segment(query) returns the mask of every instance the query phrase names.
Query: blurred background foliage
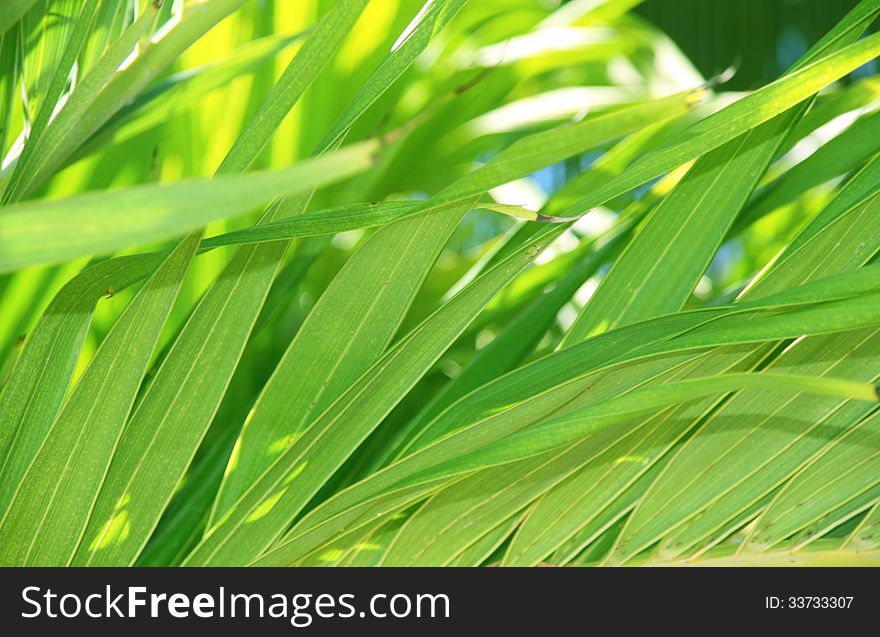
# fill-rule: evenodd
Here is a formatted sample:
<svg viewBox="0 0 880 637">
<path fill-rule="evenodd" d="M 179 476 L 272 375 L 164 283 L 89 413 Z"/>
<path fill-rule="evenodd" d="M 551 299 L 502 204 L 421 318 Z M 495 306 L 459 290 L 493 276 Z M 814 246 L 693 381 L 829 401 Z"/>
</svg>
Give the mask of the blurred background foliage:
<svg viewBox="0 0 880 637">
<path fill-rule="evenodd" d="M 725 85 L 732 90 L 750 90 L 774 80 L 827 31 L 828 25 L 836 23 L 857 4 L 858 0 L 647 0 L 635 11 L 669 35 L 701 72 L 708 77 L 719 73 L 731 65 L 737 66 L 737 74 Z M 876 60 L 854 76 L 876 73 Z"/>
</svg>

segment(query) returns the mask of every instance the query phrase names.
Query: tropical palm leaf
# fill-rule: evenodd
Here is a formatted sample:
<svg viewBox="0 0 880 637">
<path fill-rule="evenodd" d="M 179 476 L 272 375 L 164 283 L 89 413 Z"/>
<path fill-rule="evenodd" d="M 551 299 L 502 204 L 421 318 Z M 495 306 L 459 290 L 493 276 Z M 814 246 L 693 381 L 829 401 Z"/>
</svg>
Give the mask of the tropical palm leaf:
<svg viewBox="0 0 880 637">
<path fill-rule="evenodd" d="M 447 0 L 92 2 L 10 0 L 0 6 L 0 559 L 3 565 L 317 565 L 876 564 L 880 510 L 877 445 L 880 368 L 880 121 L 872 62 L 880 53 L 877 1 L 862 1 L 775 81 L 742 95 L 725 91 L 724 78 L 701 78 L 674 44 L 633 12 L 638 0 L 563 3 Z"/>
</svg>

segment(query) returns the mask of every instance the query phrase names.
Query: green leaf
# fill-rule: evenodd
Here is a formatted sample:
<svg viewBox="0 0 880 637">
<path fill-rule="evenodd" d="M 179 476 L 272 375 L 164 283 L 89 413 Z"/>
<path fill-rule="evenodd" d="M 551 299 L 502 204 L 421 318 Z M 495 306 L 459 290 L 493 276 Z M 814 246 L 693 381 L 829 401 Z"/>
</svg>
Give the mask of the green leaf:
<svg viewBox="0 0 880 637">
<path fill-rule="evenodd" d="M 192 235 L 183 241 L 165 260 L 126 309 L 75 387 L 29 466 L 0 522 L 0 562 L 7 565 L 68 565 L 82 535 L 98 490 L 107 470 L 162 328 L 170 311 L 198 242 L 198 235 Z"/>
<path fill-rule="evenodd" d="M 397 459 L 410 448 L 419 445 L 422 437 L 429 430 L 428 426 L 436 417 L 457 400 L 516 367 L 535 346 L 563 305 L 568 302 L 577 290 L 608 258 L 616 252 L 628 236 L 629 224 L 623 224 L 619 233 L 575 264 L 557 284 L 553 290 L 539 297 L 514 319 L 495 337 L 491 343 L 477 353 L 469 364 L 428 403 L 417 415 L 412 418 L 394 455 Z"/>
<path fill-rule="evenodd" d="M 371 166 L 377 143 L 365 142 L 323 157 L 304 161 L 282 170 L 247 175 L 187 180 L 169 184 L 139 186 L 121 191 L 98 192 L 60 200 L 21 203 L 6 207 L 0 218 L 0 272 L 16 270 L 29 265 L 62 261 L 94 254 L 103 254 L 149 242 L 175 237 L 215 221 L 246 213 L 276 196 L 303 191 L 350 176 Z"/>
<path fill-rule="evenodd" d="M 825 445 L 807 466 L 782 487 L 761 515 L 743 543 L 741 553 L 748 554 L 762 552 L 778 545 L 784 540 L 806 529 L 805 540 L 822 534 L 815 531 L 811 532 L 809 527 L 832 527 L 858 509 L 856 505 L 859 499 L 867 495 L 872 501 L 876 499 L 874 493 L 878 480 L 878 426 L 880 414 L 876 413 L 861 420 Z"/>
<path fill-rule="evenodd" d="M 796 304 L 791 311 L 774 316 L 781 306 L 774 301 L 763 307 L 774 311 L 764 319 L 754 318 L 745 330 L 739 311 L 723 312 L 712 321 L 706 311 L 691 313 L 687 328 L 679 315 L 613 331 L 535 362 L 459 401 L 440 416 L 457 425 L 455 433 L 438 439 L 315 509 L 293 528 L 279 547 L 277 555 L 266 558 L 265 564 L 288 564 L 311 549 L 325 532 L 332 536 L 337 524 L 350 529 L 359 515 L 357 503 L 362 501 L 367 508 L 371 499 L 385 492 L 391 500 L 410 488 L 409 496 L 400 496 L 400 503 L 406 504 L 437 484 L 437 480 L 404 482 L 404 478 L 427 470 L 443 461 L 480 448 L 507 437 L 583 392 L 583 387 L 590 387 L 586 403 L 613 397 L 620 387 L 632 386 L 634 372 L 640 377 L 665 372 L 670 366 L 669 354 L 680 351 L 699 350 L 707 346 L 779 338 L 787 328 L 796 335 L 829 329 L 832 316 L 852 322 L 842 329 L 876 320 L 875 296 L 854 299 L 848 303 L 832 302 L 826 308 L 796 309 L 815 289 L 820 298 L 830 292 L 833 296 L 842 290 L 842 277 L 821 285 L 807 286 L 789 299 Z M 621 345 L 632 342 L 645 344 L 621 360 Z M 677 339 L 669 340 L 670 328 L 677 321 L 686 332 Z M 873 275 L 866 272 L 854 289 L 864 285 L 877 287 Z M 373 509 L 366 508 L 365 519 L 374 519 Z M 493 394 L 505 402 L 494 406 Z M 681 360 L 686 363 L 692 356 L 685 353 Z M 438 426 L 438 431 L 449 430 L 448 426 Z M 801 313 L 804 320 L 793 320 Z M 857 313 L 866 312 L 865 316 L 858 318 Z M 701 324 L 706 326 L 701 330 L 694 330 Z M 659 337 L 655 345 L 649 343 Z"/>
<path fill-rule="evenodd" d="M 754 129 L 698 159 L 678 185 L 654 210 L 636 236 L 616 261 L 565 336 L 563 346 L 612 328 L 676 311 L 682 308 L 711 261 L 737 215 L 766 170 L 780 145 L 804 109 L 796 109 Z"/>
<path fill-rule="evenodd" d="M 266 566 L 716 564 L 856 564 L 875 559 L 880 483 L 873 475 L 880 330 L 880 152 L 874 146 L 878 81 L 872 70 L 880 39 L 871 33 L 880 2 L 862 0 L 777 81 L 743 94 L 699 77 L 706 60 L 691 59 L 632 10 L 641 0 L 500 3 L 238 0 L 95 2 L 44 0 L 30 4 L 0 38 L 0 563 L 163 566 L 244 564 Z M 25 5 L 9 0 L 0 11 L 0 25 Z"/>
<path fill-rule="evenodd" d="M 294 217 L 238 230 L 203 240 L 201 247 L 203 251 L 222 246 L 271 242 L 301 237 L 316 236 L 386 225 L 415 217 L 424 217 L 439 210 L 452 209 L 460 205 L 460 200 L 449 204 L 427 207 L 421 201 L 389 201 L 383 202 L 361 203 L 318 211 L 310 211 Z M 499 206 L 491 204 L 470 202 L 471 206 L 480 210 L 485 210 L 524 220 L 538 220 L 548 223 L 564 223 L 568 220 L 545 216 L 518 206 Z"/>
<path fill-rule="evenodd" d="M 134 100 L 119 111 L 105 124 L 69 159 L 69 163 L 74 163 L 85 156 L 111 144 L 121 144 L 165 122 L 206 95 L 249 73 L 253 73 L 270 60 L 304 37 L 306 33 L 292 35 L 271 35 L 242 45 L 226 58 L 210 63 L 198 68 L 179 72 L 145 89 Z"/>
<path fill-rule="evenodd" d="M 840 223 L 840 218 L 854 211 L 855 207 L 861 207 L 860 215 L 870 214 L 876 200 L 875 195 L 880 194 L 880 154 L 878 154 L 851 178 L 842 188 L 837 191 L 836 195 L 786 247 L 779 259 L 774 265 L 774 271 L 786 267 L 782 264 L 792 258 L 796 261 L 808 257 L 803 246 L 815 238 L 817 234 L 830 229 L 835 225 L 846 227 L 850 223 L 849 219 Z M 763 287 L 764 283 L 760 277 L 752 283 L 752 287 Z M 832 245 L 826 240 L 825 245 Z"/>
<path fill-rule="evenodd" d="M 880 538 L 877 533 L 880 522 L 880 502 L 877 502 L 866 514 L 860 523 L 846 539 L 844 545 L 845 548 L 851 548 L 859 551 L 863 551 L 867 549 L 876 549 L 880 544 Z"/>
<path fill-rule="evenodd" d="M 0 155 L 5 153 L 9 136 L 18 79 L 19 67 L 19 44 L 17 34 L 13 32 L 5 35 L 0 35 L 0 150 Z M 1 173 L 0 174 L 0 190 L 3 186 Z"/>
<path fill-rule="evenodd" d="M 670 462 L 663 474 L 645 495 L 625 528 L 612 559 L 625 560 L 636 552 L 659 527 L 666 535 L 657 552 L 661 558 L 670 558 L 686 552 L 699 540 L 727 524 L 734 515 L 767 493 L 784 478 L 792 474 L 847 423 L 867 412 L 867 407 L 828 398 L 793 399 L 778 392 L 764 392 L 752 397 L 736 396 L 710 417 Z M 767 373 L 798 373 L 817 377 L 834 376 L 869 381 L 875 377 L 876 371 L 870 361 L 880 344 L 876 328 L 853 333 L 802 340 L 767 366 Z M 669 518 L 655 510 L 660 500 L 675 504 L 664 509 L 675 519 L 675 530 L 670 533 Z M 839 352 L 839 358 L 832 361 L 823 360 L 823 354 L 829 350 Z M 711 470 L 713 487 L 709 495 L 703 484 Z M 724 472 L 714 469 L 719 458 L 724 460 Z M 655 517 L 646 524 L 645 515 Z M 729 427 L 731 422 L 738 423 L 736 428 Z"/>
<path fill-rule="evenodd" d="M 287 247 L 283 241 L 260 246 L 247 246 L 238 250 L 195 309 L 168 354 L 127 427 L 114 462 L 98 497 L 84 540 L 73 561 L 78 564 L 132 564 L 153 531 L 214 416 L 259 313 Z M 351 28 L 364 4 L 359 0 L 338 4 L 317 26 L 298 55 L 290 63 L 283 82 L 286 93 L 273 89 L 268 100 L 259 110 L 244 134 L 248 141 L 233 147 L 220 171 L 230 172 L 249 165 L 273 134 L 289 109 L 297 102 Z M 316 168 L 313 179 L 283 180 L 290 192 L 302 192 L 296 198 L 277 201 L 262 218 L 270 221 L 303 208 L 313 189 L 333 174 L 328 169 L 341 159 L 340 167 L 348 175 L 357 162 L 367 160 L 376 147 L 373 142 L 365 142 L 299 164 Z M 138 509 L 128 512 L 121 503 L 136 498 Z M 123 534 L 115 524 L 125 515 L 127 528 Z M 238 181 L 250 179 L 253 175 L 217 178 Z M 211 374 L 198 373 L 204 364 Z M 262 200 L 274 195 L 263 190 Z"/>
<path fill-rule="evenodd" d="M 713 393 L 724 393 L 724 382 L 737 389 L 766 386 L 775 389 L 778 381 L 780 391 L 773 394 L 775 400 L 791 391 L 815 392 L 850 398 L 860 391 L 862 401 L 877 401 L 873 383 L 868 384 L 803 376 L 804 382 L 800 390 L 798 377 L 767 373 L 761 374 L 727 374 L 716 377 L 691 379 L 635 390 L 623 396 L 599 403 L 517 433 L 487 448 L 442 464 L 418 479 L 432 479 L 446 471 L 462 472 L 472 467 L 489 466 L 535 455 L 577 442 L 607 427 L 678 402 L 684 402 Z M 511 472 L 509 465 L 483 472 L 455 485 L 454 492 L 444 505 L 432 503 L 429 510 L 442 524 L 421 512 L 412 518 L 406 529 L 412 530 L 404 549 L 396 542 L 388 557 L 392 564 L 441 564 L 455 556 L 471 535 L 480 533 L 482 519 L 494 513 L 503 520 L 510 506 L 524 507 L 534 497 L 566 476 L 566 464 L 569 472 L 584 462 L 570 464 L 563 455 L 549 454 L 536 459 L 528 471 Z M 748 392 L 735 399 L 754 404 L 757 395 Z M 594 451 L 606 447 L 609 441 L 600 439 L 589 445 Z M 798 403 L 817 402 L 811 397 L 800 397 Z M 847 394 L 846 386 L 852 387 L 854 395 Z M 460 506 L 463 500 L 471 509 Z M 469 523 L 462 527 L 465 515 Z M 680 478 L 675 484 L 684 483 Z"/>
<path fill-rule="evenodd" d="M 838 215 L 819 231 L 805 230 L 809 237 L 795 249 L 776 262 L 770 270 L 745 292 L 744 297 L 756 298 L 795 282 L 856 267 L 865 261 L 880 248 L 880 237 L 872 237 L 868 242 L 862 230 L 876 215 L 880 204 L 875 196 L 850 208 L 846 214 Z M 615 554 L 615 560 L 630 558 L 634 545 L 629 541 L 635 537 L 635 544 L 642 545 L 647 535 L 654 535 L 653 531 L 645 529 L 645 534 L 638 530 L 642 519 L 648 519 L 658 502 L 652 499 L 650 505 L 642 505 L 628 524 L 622 537 L 626 550 L 618 549 Z M 864 338 L 856 333 L 841 340 L 831 336 L 828 341 L 818 340 L 815 351 L 824 351 L 828 346 L 846 353 Z M 742 419 L 743 432 L 755 428 L 761 429 L 761 421 Z M 685 509 L 690 510 L 699 500 L 695 492 L 694 499 L 681 504 L 680 515 Z M 713 413 L 714 426 L 708 431 L 721 426 L 724 411 Z M 754 468 L 762 468 L 764 461 L 754 456 L 749 460 Z M 749 455 L 760 452 L 761 447 L 747 446 L 742 453 Z M 809 421 L 821 421 L 821 410 L 818 415 L 804 417 Z M 794 405 L 790 418 L 797 420 L 798 405 Z M 855 182 L 849 187 L 858 192 L 862 191 L 859 183 Z M 700 520 L 710 525 L 711 516 L 702 516 Z M 805 404 L 804 410 L 817 409 L 817 405 Z M 766 448 L 767 455 L 772 455 L 774 447 Z M 728 509 L 718 509 L 722 517 L 730 517 L 723 513 Z M 658 517 L 655 524 L 662 526 L 663 522 Z M 746 497 L 741 506 L 754 498 Z M 871 327 L 872 323 L 866 323 L 863 327 Z M 796 348 L 792 355 L 798 356 Z M 764 473 L 765 478 L 772 474 Z"/>
<path fill-rule="evenodd" d="M 390 55 L 386 56 L 380 65 L 345 108 L 329 131 L 318 145 L 319 150 L 330 148 L 341 141 L 354 122 L 411 66 L 432 40 L 461 10 L 466 5 L 468 0 L 440 0 L 432 2 L 426 2 L 423 8 L 408 27 Z"/>
<path fill-rule="evenodd" d="M 45 95 L 41 96 L 39 112 L 30 129 L 27 142 L 23 150 L 20 162 L 26 164 L 30 153 L 39 143 L 39 139 L 50 121 L 57 104 L 65 89 L 72 68 L 85 45 L 88 35 L 93 27 L 101 2 L 88 2 L 83 4 L 81 12 L 74 22 L 70 36 L 60 57 Z"/>
<path fill-rule="evenodd" d="M 72 152 L 76 145 L 85 140 L 93 131 L 88 129 L 89 121 L 86 114 L 94 118 L 102 115 L 93 109 L 101 92 L 110 81 L 141 39 L 153 26 L 159 11 L 151 2 L 143 12 L 104 53 L 69 98 L 64 107 L 40 135 L 41 142 L 30 145 L 33 150 L 22 156 L 16 164 L 12 176 L 3 193 L 3 203 L 8 204 L 20 200 L 49 177 L 50 172 L 65 158 L 57 153 Z M 94 127 L 98 127 L 102 121 L 98 120 Z"/>
<path fill-rule="evenodd" d="M 721 243 L 782 145 L 791 134 L 807 109 L 807 104 L 784 113 L 699 158 L 682 180 L 654 211 L 636 237 L 613 266 L 566 335 L 562 346 L 582 339 L 594 333 L 681 309 L 711 261 Z M 856 9 L 837 29 L 839 37 L 821 40 L 792 68 L 793 72 L 829 53 L 835 52 L 857 39 L 868 20 Z M 798 181 L 802 179 L 797 169 L 787 174 Z"/>
<path fill-rule="evenodd" d="M 244 564 L 255 558 L 279 536 L 310 499 L 413 385 L 432 365 L 482 308 L 518 273 L 559 235 L 558 229 L 552 228 L 535 240 L 534 248 L 523 254 L 514 254 L 468 286 L 391 349 L 303 433 L 214 526 L 185 562 L 190 565 L 233 562 Z"/>
<path fill-rule="evenodd" d="M 880 144 L 876 141 L 880 133 L 880 113 L 875 113 L 858 120 L 842 133 L 818 149 L 809 157 L 795 166 L 767 188 L 744 212 L 742 223 L 748 223 L 794 201 L 809 189 L 829 181 L 859 167 L 862 163 L 880 151 Z"/>
<path fill-rule="evenodd" d="M 832 82 L 876 57 L 880 52 L 880 34 L 874 34 L 803 67 L 797 71 L 748 95 L 687 129 L 682 135 L 684 139 L 649 153 L 623 174 L 569 208 L 564 216 L 582 214 L 641 184 L 716 148 L 796 105 Z"/>
<path fill-rule="evenodd" d="M 625 456 L 638 461 L 617 463 L 601 475 L 602 488 L 585 489 L 585 481 L 595 485 L 597 467 L 589 462 L 582 471 L 583 476 L 574 475 L 540 503 L 531 514 L 534 524 L 529 520 L 518 535 L 509 559 L 525 560 L 529 563 L 537 562 L 578 529 L 585 541 L 602 527 L 602 521 L 623 514 L 654 481 L 641 479 L 658 462 L 662 464 L 667 450 L 714 409 L 716 401 L 708 400 L 655 417 L 639 427 L 646 432 L 640 442 L 627 450 Z M 758 299 L 763 295 L 778 293 L 809 278 L 857 267 L 876 247 L 867 246 L 861 229 L 869 218 L 873 218 L 877 204 L 870 192 L 878 185 L 873 175 L 877 167 L 872 165 L 859 174 L 793 242 L 794 249 L 788 248 L 769 271 L 752 285 L 743 298 Z M 766 346 L 759 348 L 733 349 L 696 360 L 686 372 L 698 376 L 752 369 L 767 357 L 769 350 Z M 557 515 L 560 503 L 566 503 L 566 516 Z"/>
<path fill-rule="evenodd" d="M 160 262 L 154 255 L 138 255 L 107 261 L 89 268 L 75 277 L 60 290 L 41 317 L 27 341 L 0 399 L 0 420 L 4 425 L 0 432 L 0 510 L 6 510 L 15 489 L 44 439 L 67 393 L 96 304 L 101 298 L 124 288 L 148 275 Z"/>
<path fill-rule="evenodd" d="M 218 169 L 218 174 L 240 173 L 244 171 L 260 154 L 295 102 L 292 96 L 300 97 L 314 80 L 317 74 L 340 45 L 343 37 L 349 32 L 369 0 L 343 0 L 324 17 L 281 76 Z"/>
<path fill-rule="evenodd" d="M 36 2 L 36 0 L 7 0 L 0 8 L 0 35 L 5 34 Z"/>
<path fill-rule="evenodd" d="M 791 135 L 806 107 L 800 106 L 785 113 L 698 159 L 679 185 L 664 200 L 602 282 L 566 336 L 563 344 L 573 343 L 593 333 L 682 308 L 750 194 L 783 143 Z M 659 415 L 633 427 L 634 434 L 596 458 L 596 444 L 576 445 L 564 453 L 559 465 L 580 467 L 577 472 L 546 494 L 533 510 L 513 542 L 505 559 L 506 563 L 536 563 L 561 545 L 579 526 L 579 536 L 587 539 L 609 520 L 609 514 L 599 515 L 605 504 L 615 500 L 629 486 L 703 417 L 714 401 L 703 401 L 675 412 Z M 743 352 L 704 358 L 693 373 L 703 375 L 748 369 L 762 359 L 761 351 Z M 834 41 L 822 40 L 796 65 L 794 70 L 858 37 L 858 26 Z M 621 511 L 629 499 L 617 502 L 614 510 Z M 856 10 L 854 23 L 865 25 Z M 509 473 L 516 475 L 529 468 L 524 469 L 512 468 Z"/>
<path fill-rule="evenodd" d="M 148 3 L 139 17 L 110 48 L 90 72 L 46 130 L 39 147 L 30 158 L 30 163 L 16 165 L 17 181 L 12 182 L 4 195 L 4 202 L 16 201 L 31 193 L 55 172 L 79 146 L 131 100 L 132 95 L 137 93 L 176 60 L 178 56 L 225 17 L 240 7 L 247 0 L 206 0 L 187 7 L 183 18 L 159 40 L 143 41 L 160 12 L 161 4 Z M 120 71 L 120 67 L 134 49 L 136 44 L 140 44 L 140 52 L 132 63 Z"/>
<path fill-rule="evenodd" d="M 392 201 L 384 202 L 360 203 L 323 210 L 311 211 L 286 219 L 262 224 L 203 240 L 201 248 L 206 250 L 221 246 L 270 242 L 295 238 L 339 233 L 351 230 L 381 226 L 412 217 L 425 216 L 423 203 L 418 201 Z"/>
<path fill-rule="evenodd" d="M 538 133 L 514 143 L 487 164 L 462 178 L 414 210 L 395 203 L 377 210 L 403 210 L 405 214 L 421 214 L 421 220 L 399 222 L 376 235 L 361 249 L 325 294 L 290 347 L 262 393 L 245 428 L 218 499 L 216 519 L 231 506 L 302 432 L 313 418 L 329 405 L 377 359 L 391 340 L 425 275 L 460 219 L 484 190 L 527 174 L 542 162 L 558 160 L 646 123 L 646 118 L 681 112 L 688 107 L 686 97 L 681 94 L 654 104 L 639 105 L 576 125 Z M 355 208 L 346 212 L 374 214 L 375 208 Z M 339 332 L 350 335 L 345 342 L 338 341 Z M 400 280 L 398 285 L 390 286 L 391 276 Z M 388 254 L 402 255 L 399 259 L 388 259 Z"/>
<path fill-rule="evenodd" d="M 486 164 L 467 174 L 434 196 L 431 201 L 436 205 L 458 201 L 538 170 L 561 159 L 573 156 L 601 143 L 635 131 L 657 121 L 681 115 L 695 104 L 695 93 L 688 91 L 657 100 L 625 107 L 611 112 L 598 114 L 580 121 L 530 135 L 518 140 L 505 149 Z"/>
<path fill-rule="evenodd" d="M 242 432 L 219 494 L 214 519 L 219 519 L 244 493 L 278 456 L 301 436 L 317 415 L 321 414 L 373 364 L 388 347 L 420 286 L 461 219 L 475 202 L 471 201 L 436 210 L 434 214 L 396 223 L 383 229 L 371 237 L 349 261 L 315 305 L 261 393 Z"/>
</svg>

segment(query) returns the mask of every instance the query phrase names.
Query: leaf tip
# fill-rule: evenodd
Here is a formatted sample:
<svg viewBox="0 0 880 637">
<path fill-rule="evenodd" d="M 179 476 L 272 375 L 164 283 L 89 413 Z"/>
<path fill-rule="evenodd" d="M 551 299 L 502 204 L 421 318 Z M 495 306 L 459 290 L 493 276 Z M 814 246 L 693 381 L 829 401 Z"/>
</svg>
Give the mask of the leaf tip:
<svg viewBox="0 0 880 637">
<path fill-rule="evenodd" d="M 580 219 L 582 215 L 571 216 L 567 217 L 562 217 L 549 215 L 545 215 L 540 213 L 536 213 L 535 221 L 545 223 L 563 223 L 574 222 Z"/>
<path fill-rule="evenodd" d="M 686 103 L 687 107 L 693 109 L 704 101 L 708 95 L 708 89 L 705 85 L 695 89 L 688 94 L 686 98 Z"/>
</svg>

